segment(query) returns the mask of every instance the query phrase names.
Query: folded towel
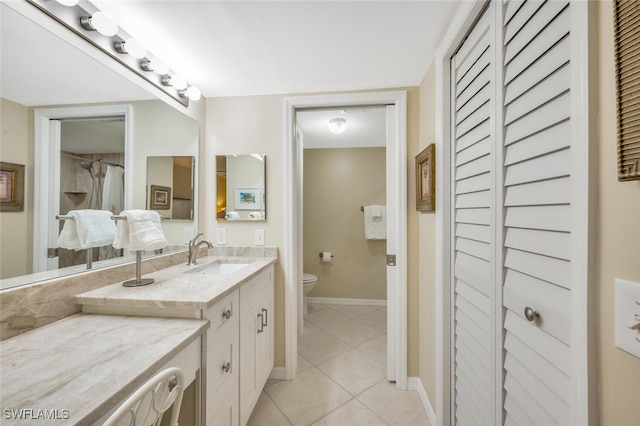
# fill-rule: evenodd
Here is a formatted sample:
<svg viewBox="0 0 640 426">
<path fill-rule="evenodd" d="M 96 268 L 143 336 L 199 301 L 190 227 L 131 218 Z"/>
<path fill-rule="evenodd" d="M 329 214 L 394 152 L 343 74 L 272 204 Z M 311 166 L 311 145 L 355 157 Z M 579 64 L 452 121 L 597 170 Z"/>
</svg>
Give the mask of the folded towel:
<svg viewBox="0 0 640 426">
<path fill-rule="evenodd" d="M 225 219 L 231 220 L 236 219 L 240 219 L 240 216 L 238 212 L 227 212 L 225 216 Z"/>
<path fill-rule="evenodd" d="M 113 243 L 116 232 L 116 227 L 111 218 L 111 212 L 103 210 L 88 210 L 72 210 L 67 214 L 74 219 L 65 221 L 63 228 L 58 240 L 58 247 L 75 250 L 105 246 Z"/>
<path fill-rule="evenodd" d="M 166 247 L 168 243 L 165 237 L 161 224 L 160 216 L 156 211 L 140 210 L 129 210 L 119 213 L 127 219 L 117 221 L 117 225 L 116 236 L 112 246 L 118 249 L 127 247 L 133 250 L 155 250 Z"/>
<path fill-rule="evenodd" d="M 383 240 L 387 238 L 386 231 L 387 226 L 386 213 L 386 206 L 376 205 L 364 206 L 364 222 L 365 238 L 373 240 Z"/>
<path fill-rule="evenodd" d="M 262 212 L 250 212 L 249 217 L 251 219 L 255 220 L 262 219 L 263 217 Z"/>
</svg>

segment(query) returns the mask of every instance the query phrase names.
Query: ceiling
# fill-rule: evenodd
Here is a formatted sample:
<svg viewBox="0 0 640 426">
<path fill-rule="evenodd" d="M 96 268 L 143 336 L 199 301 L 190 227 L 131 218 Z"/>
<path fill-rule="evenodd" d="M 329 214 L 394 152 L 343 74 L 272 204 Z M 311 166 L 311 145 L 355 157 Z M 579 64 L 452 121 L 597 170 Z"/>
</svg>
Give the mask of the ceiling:
<svg viewBox="0 0 640 426">
<path fill-rule="evenodd" d="M 386 147 L 386 111 L 385 106 L 379 107 L 362 107 L 326 110 L 302 111 L 296 113 L 297 122 L 303 131 L 303 149 L 326 148 Z M 335 117 L 344 117 L 347 121 L 347 128 L 343 133 L 337 134 L 328 131 L 328 121 Z"/>
<path fill-rule="evenodd" d="M 111 15 L 122 27 L 174 70 L 200 89 L 205 97 L 212 97 L 316 92 L 414 86 L 420 83 L 461 0 L 418 1 L 188 1 L 138 0 L 134 1 L 92 0 L 95 5 Z"/>
</svg>

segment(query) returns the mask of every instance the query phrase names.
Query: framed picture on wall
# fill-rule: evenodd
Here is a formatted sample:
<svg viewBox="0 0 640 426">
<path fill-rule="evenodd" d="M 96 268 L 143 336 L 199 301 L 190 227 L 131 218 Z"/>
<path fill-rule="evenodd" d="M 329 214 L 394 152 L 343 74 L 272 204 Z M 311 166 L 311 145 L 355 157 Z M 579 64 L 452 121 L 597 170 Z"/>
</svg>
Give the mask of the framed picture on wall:
<svg viewBox="0 0 640 426">
<path fill-rule="evenodd" d="M 422 212 L 435 212 L 435 144 L 431 144 L 415 157 L 416 165 L 416 210 Z"/>
<path fill-rule="evenodd" d="M 5 162 L 0 162 L 0 211 L 24 211 L 24 173 L 25 167 L 24 165 Z"/>
<path fill-rule="evenodd" d="M 151 185 L 150 196 L 150 210 L 169 210 L 171 206 L 171 188 L 162 186 L 155 185 Z"/>
<path fill-rule="evenodd" d="M 234 201 L 236 210 L 262 210 L 262 199 L 261 192 L 260 188 L 235 188 L 235 197 Z"/>
</svg>

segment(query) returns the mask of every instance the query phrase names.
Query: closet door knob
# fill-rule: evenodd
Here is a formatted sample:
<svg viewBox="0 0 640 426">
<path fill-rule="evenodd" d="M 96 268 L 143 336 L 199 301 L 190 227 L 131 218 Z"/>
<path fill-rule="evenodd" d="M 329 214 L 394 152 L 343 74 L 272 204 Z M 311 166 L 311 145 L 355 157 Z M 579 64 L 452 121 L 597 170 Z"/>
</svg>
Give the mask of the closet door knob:
<svg viewBox="0 0 640 426">
<path fill-rule="evenodd" d="M 539 315 L 538 311 L 534 311 L 531 307 L 527 307 L 524 309 L 524 313 L 525 317 L 527 320 L 532 322 L 536 320 L 539 316 Z"/>
</svg>

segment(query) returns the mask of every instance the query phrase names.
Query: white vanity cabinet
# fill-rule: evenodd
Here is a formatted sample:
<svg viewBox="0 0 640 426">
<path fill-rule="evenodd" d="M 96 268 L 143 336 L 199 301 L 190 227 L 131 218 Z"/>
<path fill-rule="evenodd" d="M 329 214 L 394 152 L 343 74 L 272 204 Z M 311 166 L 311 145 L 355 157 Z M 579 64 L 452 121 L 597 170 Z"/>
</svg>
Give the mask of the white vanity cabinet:
<svg viewBox="0 0 640 426">
<path fill-rule="evenodd" d="M 210 320 L 211 324 L 206 337 L 206 389 L 204 397 L 206 402 L 206 426 L 244 426 L 250 417 L 259 396 L 274 365 L 274 344 L 273 321 L 274 290 L 273 267 L 269 267 L 261 272 L 205 311 L 204 318 Z"/>
<path fill-rule="evenodd" d="M 203 356 L 206 360 L 206 378 L 203 388 L 203 396 L 206 407 L 206 425 L 238 425 L 237 414 L 235 418 L 235 423 L 228 423 L 214 420 L 219 410 L 223 410 L 223 404 L 225 411 L 238 412 L 238 383 L 240 366 L 239 361 L 239 290 L 237 289 L 220 301 L 213 305 L 205 311 L 203 317 L 210 321 L 210 327 L 206 335 L 206 342 L 203 346 Z"/>
<path fill-rule="evenodd" d="M 269 268 L 258 275 L 240 288 L 240 305 L 241 309 L 240 326 L 240 366 L 241 370 L 240 381 L 240 425 L 246 424 L 274 365 L 274 334 L 273 327 L 274 297 L 273 268 Z"/>
</svg>

